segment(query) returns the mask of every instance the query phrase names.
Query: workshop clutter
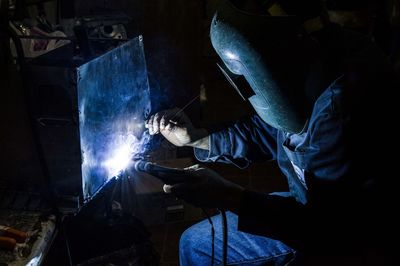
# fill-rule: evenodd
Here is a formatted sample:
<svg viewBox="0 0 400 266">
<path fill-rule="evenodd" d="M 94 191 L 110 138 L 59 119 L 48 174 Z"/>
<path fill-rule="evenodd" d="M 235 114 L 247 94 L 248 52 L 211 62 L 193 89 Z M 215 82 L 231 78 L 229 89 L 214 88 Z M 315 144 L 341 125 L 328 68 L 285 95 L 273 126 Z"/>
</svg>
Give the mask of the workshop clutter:
<svg viewBox="0 0 400 266">
<path fill-rule="evenodd" d="M 4 225 L 0 225 L 0 248 L 9 249 L 14 249 L 16 245 L 16 242 L 21 243 L 25 242 L 28 236 L 27 233 L 24 232 Z"/>
<path fill-rule="evenodd" d="M 70 40 L 66 39 L 67 36 L 60 30 L 50 31 L 52 29 L 50 27 L 48 28 L 49 32 L 44 30 L 37 26 L 29 26 L 26 23 L 10 22 L 10 26 L 15 32 L 18 36 L 25 37 L 33 37 L 31 38 L 22 38 L 21 41 L 22 46 L 25 57 L 30 58 L 34 58 L 39 56 L 70 43 Z M 16 56 L 15 47 L 13 42 L 11 39 L 11 50 L 15 58 Z"/>
</svg>

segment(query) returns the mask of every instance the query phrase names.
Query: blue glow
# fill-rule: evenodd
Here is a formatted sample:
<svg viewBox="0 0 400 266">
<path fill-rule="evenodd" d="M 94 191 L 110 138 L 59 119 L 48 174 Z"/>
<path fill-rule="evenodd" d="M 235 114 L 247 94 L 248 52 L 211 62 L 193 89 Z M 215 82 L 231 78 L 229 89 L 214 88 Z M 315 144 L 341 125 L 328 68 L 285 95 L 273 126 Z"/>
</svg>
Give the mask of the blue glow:
<svg viewBox="0 0 400 266">
<path fill-rule="evenodd" d="M 129 167 L 133 155 L 130 148 L 129 144 L 124 143 L 116 147 L 114 151 L 110 154 L 110 159 L 104 162 L 104 167 L 107 169 L 108 173 L 108 177 L 116 176 L 123 170 Z"/>
<path fill-rule="evenodd" d="M 150 111 L 150 96 L 142 38 L 138 37 L 114 49 L 78 68 L 79 77 L 78 86 L 79 114 L 79 125 L 82 154 L 82 183 L 84 199 L 87 200 L 111 179 L 118 176 L 121 171 L 130 166 L 132 160 L 141 156 L 149 139 L 148 134 L 145 130 L 144 125 L 145 118 Z"/>
<path fill-rule="evenodd" d="M 236 56 L 237 55 L 229 51 L 226 51 L 225 54 L 228 59 L 234 60 L 238 60 L 238 57 Z"/>
<path fill-rule="evenodd" d="M 127 135 L 122 135 L 116 136 L 108 152 L 109 156 L 101 165 L 107 170 L 108 179 L 118 176 L 121 172 L 131 166 L 134 157 L 143 153 L 146 138 L 143 138 L 140 140 L 133 135 L 128 133 Z"/>
</svg>

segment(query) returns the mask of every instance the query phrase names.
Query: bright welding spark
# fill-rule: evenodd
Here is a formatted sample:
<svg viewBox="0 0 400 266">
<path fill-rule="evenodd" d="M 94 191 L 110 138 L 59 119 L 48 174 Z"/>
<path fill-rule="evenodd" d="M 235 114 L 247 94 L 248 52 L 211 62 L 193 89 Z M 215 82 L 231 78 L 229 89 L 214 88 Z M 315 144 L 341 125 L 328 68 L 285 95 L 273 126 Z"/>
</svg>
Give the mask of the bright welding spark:
<svg viewBox="0 0 400 266">
<path fill-rule="evenodd" d="M 226 50 L 225 55 L 228 59 L 234 60 L 237 60 L 238 59 L 237 55 L 229 51 L 227 51 Z"/>
<path fill-rule="evenodd" d="M 109 179 L 117 176 L 124 170 L 130 167 L 133 159 L 137 155 L 142 153 L 144 148 L 144 144 L 147 142 L 147 138 L 143 136 L 139 139 L 135 135 L 125 132 L 128 131 L 134 131 L 134 127 L 138 127 L 133 123 L 129 129 L 130 130 L 121 130 L 119 134 L 115 134 L 112 141 L 111 141 L 106 153 L 106 160 L 102 162 L 102 166 L 107 172 L 107 178 Z"/>
<path fill-rule="evenodd" d="M 104 167 L 107 169 L 109 178 L 116 176 L 122 171 L 129 167 L 133 154 L 131 145 L 128 143 L 124 143 L 120 146 L 116 147 L 114 151 L 111 154 L 110 159 L 104 162 Z"/>
</svg>

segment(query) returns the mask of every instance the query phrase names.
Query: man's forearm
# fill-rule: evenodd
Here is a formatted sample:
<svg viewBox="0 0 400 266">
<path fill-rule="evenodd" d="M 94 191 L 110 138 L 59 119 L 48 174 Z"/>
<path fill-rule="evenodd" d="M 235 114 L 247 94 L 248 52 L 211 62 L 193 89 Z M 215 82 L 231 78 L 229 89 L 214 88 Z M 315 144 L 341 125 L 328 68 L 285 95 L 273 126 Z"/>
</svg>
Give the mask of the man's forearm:
<svg viewBox="0 0 400 266">
<path fill-rule="evenodd" d="M 209 150 L 210 148 L 209 133 L 204 129 L 197 129 L 195 132 L 194 137 L 194 141 L 188 144 L 187 146 L 205 150 Z"/>
</svg>

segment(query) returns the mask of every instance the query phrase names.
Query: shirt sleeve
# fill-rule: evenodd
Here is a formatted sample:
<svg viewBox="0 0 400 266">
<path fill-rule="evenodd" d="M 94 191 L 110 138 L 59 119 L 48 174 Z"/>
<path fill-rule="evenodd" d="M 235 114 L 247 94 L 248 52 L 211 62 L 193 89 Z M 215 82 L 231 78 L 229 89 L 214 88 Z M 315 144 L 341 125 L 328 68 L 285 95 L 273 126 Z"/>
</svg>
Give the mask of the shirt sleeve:
<svg viewBox="0 0 400 266">
<path fill-rule="evenodd" d="M 210 150 L 204 150 L 196 148 L 194 150 L 195 157 L 202 162 L 215 162 L 230 163 L 242 168 L 247 167 L 251 162 L 263 159 L 266 160 L 272 160 L 276 158 L 276 142 L 277 130 L 266 124 L 257 114 L 247 119 L 236 123 L 232 126 L 209 135 Z"/>
</svg>

